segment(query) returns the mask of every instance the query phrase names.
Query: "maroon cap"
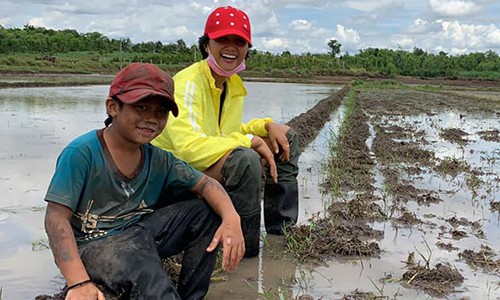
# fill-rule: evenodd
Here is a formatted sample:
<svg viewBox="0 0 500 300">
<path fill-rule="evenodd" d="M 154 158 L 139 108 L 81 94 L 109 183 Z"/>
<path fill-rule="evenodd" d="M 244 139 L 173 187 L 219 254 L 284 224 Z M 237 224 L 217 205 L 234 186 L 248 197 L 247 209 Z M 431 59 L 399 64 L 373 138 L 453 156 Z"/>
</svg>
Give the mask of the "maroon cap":
<svg viewBox="0 0 500 300">
<path fill-rule="evenodd" d="M 132 104 L 149 96 L 161 96 L 166 102 L 173 115 L 176 117 L 178 114 L 178 108 L 174 99 L 174 83 L 171 77 L 157 66 L 153 64 L 145 63 L 131 63 L 119 72 L 114 79 L 110 87 L 108 98 L 116 97 L 124 103 L 128 104 Z"/>
<path fill-rule="evenodd" d="M 207 35 L 211 39 L 216 39 L 220 37 L 233 34 L 239 36 L 245 40 L 251 45 L 251 28 L 249 19 L 246 13 L 236 8 L 229 6 L 225 6 L 223 7 L 219 7 L 212 12 L 208 17 L 206 22 L 204 34 Z"/>
</svg>

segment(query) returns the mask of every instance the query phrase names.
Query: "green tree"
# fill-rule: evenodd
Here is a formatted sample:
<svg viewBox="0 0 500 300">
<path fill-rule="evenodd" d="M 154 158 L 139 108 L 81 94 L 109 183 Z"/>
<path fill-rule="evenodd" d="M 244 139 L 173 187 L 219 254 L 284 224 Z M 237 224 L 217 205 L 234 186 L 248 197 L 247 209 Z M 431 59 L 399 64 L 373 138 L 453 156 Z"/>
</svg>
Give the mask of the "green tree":
<svg viewBox="0 0 500 300">
<path fill-rule="evenodd" d="M 155 49 L 154 52 L 156 53 L 160 53 L 162 49 L 163 45 L 161 42 L 162 41 L 157 41 L 155 45 Z"/>
<path fill-rule="evenodd" d="M 182 52 L 186 53 L 184 52 L 189 52 L 189 48 L 187 47 L 185 41 L 184 43 L 183 39 L 179 39 L 179 41 L 178 39 L 176 43 L 177 45 L 177 51 L 182 53 Z"/>
<path fill-rule="evenodd" d="M 330 39 L 327 44 L 330 49 L 330 51 L 329 53 L 334 57 L 335 57 L 340 53 L 342 45 L 335 39 Z"/>
</svg>

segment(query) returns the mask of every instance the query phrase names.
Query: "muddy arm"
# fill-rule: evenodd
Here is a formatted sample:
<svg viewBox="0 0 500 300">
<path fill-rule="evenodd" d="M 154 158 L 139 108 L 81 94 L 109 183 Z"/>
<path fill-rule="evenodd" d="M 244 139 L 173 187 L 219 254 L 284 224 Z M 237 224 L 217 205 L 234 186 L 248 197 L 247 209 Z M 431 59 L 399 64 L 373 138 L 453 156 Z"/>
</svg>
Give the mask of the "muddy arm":
<svg viewBox="0 0 500 300">
<path fill-rule="evenodd" d="M 49 239 L 49 243 L 56 263 L 58 267 L 61 271 L 66 281 L 68 286 L 71 286 L 90 279 L 80 257 L 73 232 L 70 223 L 72 212 L 68 207 L 52 202 L 48 202 L 45 218 L 45 229 Z M 102 293 L 98 290 L 94 284 L 89 283 L 77 287 L 71 290 L 71 294 L 76 298 L 81 299 L 103 299 Z M 69 291 L 67 299 L 71 298 Z"/>
<path fill-rule="evenodd" d="M 210 206 L 222 219 L 222 223 L 216 232 L 212 241 L 206 251 L 214 251 L 220 242 L 223 246 L 223 260 L 222 265 L 224 270 L 231 271 L 237 267 L 243 257 L 245 250 L 245 246 L 240 222 L 240 218 L 235 209 L 229 196 L 219 182 L 204 174 L 193 188 L 192 191 L 202 196 Z"/>
</svg>

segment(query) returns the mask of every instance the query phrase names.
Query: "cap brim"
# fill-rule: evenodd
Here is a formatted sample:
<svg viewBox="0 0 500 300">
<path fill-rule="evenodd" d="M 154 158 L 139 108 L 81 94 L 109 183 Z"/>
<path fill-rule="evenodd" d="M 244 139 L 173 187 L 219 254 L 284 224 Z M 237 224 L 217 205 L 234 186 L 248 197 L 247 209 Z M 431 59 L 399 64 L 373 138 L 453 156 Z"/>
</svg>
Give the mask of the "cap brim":
<svg viewBox="0 0 500 300">
<path fill-rule="evenodd" d="M 250 37 L 241 31 L 240 30 L 232 29 L 225 29 L 227 30 L 222 30 L 214 32 L 208 33 L 208 37 L 211 39 L 216 39 L 224 36 L 231 35 L 236 35 L 242 38 L 250 45 L 251 45 L 251 41 Z"/>
<path fill-rule="evenodd" d="M 132 104 L 137 102 L 147 97 L 152 96 L 158 96 L 162 98 L 168 105 L 169 110 L 171 111 L 174 117 L 178 117 L 178 107 L 174 99 L 168 95 L 157 91 L 153 91 L 149 89 L 137 89 L 116 95 L 116 97 L 124 103 L 128 104 Z"/>
</svg>

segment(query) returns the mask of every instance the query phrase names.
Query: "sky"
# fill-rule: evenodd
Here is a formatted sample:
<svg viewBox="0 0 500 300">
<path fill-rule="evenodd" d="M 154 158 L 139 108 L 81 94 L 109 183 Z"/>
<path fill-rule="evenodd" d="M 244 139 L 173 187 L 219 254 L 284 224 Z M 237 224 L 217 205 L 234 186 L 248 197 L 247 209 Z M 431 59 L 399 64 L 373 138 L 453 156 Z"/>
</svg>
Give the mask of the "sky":
<svg viewBox="0 0 500 300">
<path fill-rule="evenodd" d="M 342 45 L 341 53 L 358 54 L 360 49 L 374 48 L 399 49 L 411 51 L 416 47 L 435 54 L 442 51 L 450 55 L 457 55 L 491 50 L 500 53 L 500 0 L 335 0 L 331 1 L 311 0 L 120 0 L 88 0 L 82 1 L 46 0 L 1 0 L 0 5 L 0 25 L 6 28 L 21 28 L 27 24 L 56 30 L 73 29 L 80 33 L 99 32 L 111 39 L 130 38 L 133 43 L 160 41 L 165 44 L 183 39 L 188 46 L 195 44 L 202 34 L 208 14 L 218 6 L 230 5 L 244 10 L 249 16 L 252 28 L 252 41 L 254 49 L 276 53 L 288 51 L 294 54 L 315 53 L 329 53 L 328 40 L 335 39 Z"/>
</svg>

